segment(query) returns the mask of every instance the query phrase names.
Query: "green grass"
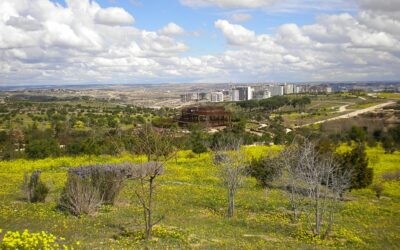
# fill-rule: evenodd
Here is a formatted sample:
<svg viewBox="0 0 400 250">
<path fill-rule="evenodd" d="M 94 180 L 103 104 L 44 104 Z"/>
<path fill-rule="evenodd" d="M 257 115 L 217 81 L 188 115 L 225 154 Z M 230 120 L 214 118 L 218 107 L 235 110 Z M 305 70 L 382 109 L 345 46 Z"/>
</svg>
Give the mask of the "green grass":
<svg viewBox="0 0 400 250">
<path fill-rule="evenodd" d="M 348 109 L 363 109 L 371 107 L 383 103 L 382 101 L 371 101 L 373 102 L 368 101 L 364 101 L 364 102 L 358 104 L 352 105 L 349 106 Z"/>
<path fill-rule="evenodd" d="M 80 249 L 139 249 L 147 247 L 151 249 L 333 249 L 399 249 L 400 245 L 400 200 L 399 183 L 394 181 L 385 185 L 385 190 L 382 198 L 378 200 L 370 189 L 354 191 L 347 195 L 348 200 L 342 213 L 338 214 L 333 237 L 324 241 L 314 241 L 309 236 L 305 223 L 292 224 L 289 219 L 287 194 L 283 190 L 275 189 L 266 191 L 257 186 L 254 178 L 247 178 L 242 188 L 239 189 L 236 200 L 237 215 L 233 220 L 225 218 L 227 196 L 217 176 L 216 169 L 212 166 L 210 154 L 192 157 L 189 151 L 180 151 L 177 159 L 167 163 L 166 172 L 160 179 L 156 197 L 156 216 L 166 215 L 152 242 L 135 241 L 133 237 L 122 237 L 121 227 L 131 231 L 142 223 L 141 209 L 132 191 L 134 183 L 128 182 L 114 207 L 103 207 L 96 215 L 78 218 L 62 213 L 56 209 L 56 203 L 65 181 L 67 168 L 91 163 L 134 161 L 138 162 L 144 159 L 129 155 L 118 157 L 101 156 L 97 157 L 66 157 L 33 161 L 21 160 L 0 163 L 0 227 L 3 231 L 28 229 L 33 232 L 45 230 L 57 236 L 66 238 L 65 243 L 71 244 L 81 241 Z M 40 204 L 30 204 L 23 201 L 19 191 L 24 171 L 31 171 L 35 169 L 43 169 L 43 179 L 50 187 L 51 191 L 47 202 Z M 400 153 L 389 155 L 384 153 L 381 148 L 368 148 L 368 156 L 380 158 L 374 161 L 374 170 L 378 180 L 380 175 L 388 171 L 399 169 Z M 246 148 L 248 158 L 257 157 L 270 151 L 275 152 L 279 151 L 280 147 L 253 146 Z"/>
<path fill-rule="evenodd" d="M 380 93 L 377 95 L 380 99 L 381 98 L 391 99 L 400 100 L 400 93 Z"/>
</svg>

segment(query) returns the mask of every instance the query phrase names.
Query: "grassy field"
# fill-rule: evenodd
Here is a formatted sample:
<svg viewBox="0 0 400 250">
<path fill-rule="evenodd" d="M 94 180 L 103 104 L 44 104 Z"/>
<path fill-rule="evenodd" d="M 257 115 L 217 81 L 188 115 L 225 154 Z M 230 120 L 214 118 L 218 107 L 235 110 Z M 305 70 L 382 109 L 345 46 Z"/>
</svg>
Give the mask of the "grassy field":
<svg viewBox="0 0 400 250">
<path fill-rule="evenodd" d="M 380 98 L 392 99 L 396 100 L 400 100 L 400 93 L 379 93 L 377 96 Z"/>
<path fill-rule="evenodd" d="M 216 169 L 212 166 L 210 154 L 194 156 L 188 151 L 179 152 L 179 157 L 167 164 L 165 174 L 160 178 L 156 198 L 156 216 L 164 215 L 165 219 L 154 230 L 154 239 L 148 243 L 135 239 L 135 229 L 142 224 L 142 215 L 141 208 L 132 191 L 134 182 L 128 182 L 114 207 L 104 206 L 94 216 L 84 216 L 80 218 L 64 214 L 56 209 L 56 203 L 66 178 L 66 172 L 69 167 L 96 163 L 132 161 L 139 162 L 144 158 L 127 155 L 119 157 L 66 157 L 33 161 L 21 160 L 0 163 L 0 227 L 3 231 L 0 236 L 9 230 L 20 231 L 27 229 L 33 232 L 45 231 L 64 238 L 63 242 L 77 249 L 139 249 L 147 247 L 151 249 L 338 249 L 400 249 L 400 185 L 398 181 L 386 182 L 382 199 L 378 200 L 370 189 L 354 191 L 346 195 L 343 213 L 337 215 L 337 220 L 332 237 L 323 241 L 314 239 L 309 233 L 309 229 L 303 221 L 295 224 L 291 223 L 288 214 L 288 200 L 286 192 L 275 188 L 267 191 L 257 186 L 254 178 L 247 178 L 237 195 L 237 213 L 234 219 L 225 218 L 227 196 L 216 174 Z M 50 186 L 51 192 L 46 203 L 30 204 L 25 202 L 20 192 L 24 171 L 30 171 L 42 168 L 44 181 Z M 368 154 L 373 165 L 376 176 L 375 181 L 379 181 L 383 173 L 399 169 L 400 153 L 384 154 L 382 148 L 368 148 Z M 271 150 L 276 152 L 280 147 L 253 146 L 246 148 L 248 158 L 257 157 Z"/>
<path fill-rule="evenodd" d="M 368 96 L 361 98 L 355 95 L 351 95 L 347 93 L 327 95 L 312 96 L 311 100 L 311 104 L 306 105 L 305 109 L 301 112 L 297 109 L 290 107 L 286 107 L 279 111 L 285 112 L 282 116 L 284 120 L 284 125 L 289 127 L 295 125 L 309 124 L 317 121 L 326 119 L 334 117 L 342 114 L 345 112 L 350 112 L 355 110 L 367 108 L 381 103 L 385 101 L 385 99 L 372 98 Z M 340 112 L 340 107 L 342 107 L 345 106 L 344 111 Z"/>
</svg>

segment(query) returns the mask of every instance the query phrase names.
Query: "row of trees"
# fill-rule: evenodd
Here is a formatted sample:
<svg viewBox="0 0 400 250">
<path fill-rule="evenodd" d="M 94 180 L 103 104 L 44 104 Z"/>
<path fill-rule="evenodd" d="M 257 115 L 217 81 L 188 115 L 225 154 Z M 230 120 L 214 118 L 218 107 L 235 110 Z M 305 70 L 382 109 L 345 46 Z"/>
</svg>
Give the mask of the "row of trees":
<svg viewBox="0 0 400 250">
<path fill-rule="evenodd" d="M 305 215 L 314 233 L 323 239 L 331 232 L 334 221 L 334 214 L 340 211 L 341 203 L 344 193 L 348 190 L 363 188 L 371 184 L 373 175 L 372 169 L 368 167 L 368 162 L 363 145 L 359 144 L 350 152 L 343 154 L 336 154 L 333 150 L 329 150 L 303 138 L 295 141 L 280 153 L 263 156 L 259 159 L 253 159 L 249 164 L 238 141 L 232 141 L 228 146 L 222 147 L 214 153 L 214 161 L 219 171 L 219 175 L 228 193 L 228 217 L 234 216 L 235 195 L 246 175 L 254 176 L 263 187 L 270 188 L 278 181 L 275 187 L 282 188 L 289 193 L 289 201 L 293 222 L 297 221 L 301 214 Z"/>
<path fill-rule="evenodd" d="M 295 108 L 299 108 L 299 110 L 304 110 L 306 105 L 311 103 L 311 99 L 310 98 L 306 96 L 298 98 L 290 98 L 283 96 L 275 96 L 267 99 L 257 100 L 251 100 L 238 102 L 237 105 L 243 108 L 250 110 L 257 109 L 261 109 L 267 111 L 271 111 L 276 110 L 287 105 L 292 107 Z"/>
<path fill-rule="evenodd" d="M 349 129 L 340 134 L 334 135 L 329 136 L 333 139 L 339 142 L 347 142 L 354 141 L 360 143 L 366 143 L 371 146 L 375 146 L 379 142 L 387 153 L 392 153 L 400 149 L 400 125 L 396 125 L 391 127 L 379 129 L 375 129 L 371 131 L 367 126 L 359 127 L 361 126 L 353 126 Z"/>
</svg>

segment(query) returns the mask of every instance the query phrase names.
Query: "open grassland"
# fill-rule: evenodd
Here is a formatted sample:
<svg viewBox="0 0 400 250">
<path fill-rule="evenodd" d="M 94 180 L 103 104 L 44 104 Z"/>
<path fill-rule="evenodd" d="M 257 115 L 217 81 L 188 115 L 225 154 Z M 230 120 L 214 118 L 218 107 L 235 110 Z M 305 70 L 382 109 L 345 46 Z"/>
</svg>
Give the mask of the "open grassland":
<svg viewBox="0 0 400 250">
<path fill-rule="evenodd" d="M 388 100 L 384 99 L 372 98 L 368 96 L 361 97 L 344 93 L 339 94 L 311 96 L 311 103 L 305 106 L 304 109 L 295 108 L 287 106 L 279 110 L 282 114 L 284 121 L 284 125 L 288 127 L 299 125 L 310 124 L 319 121 L 331 118 L 351 112 L 356 110 L 368 108 L 382 103 Z"/>
<path fill-rule="evenodd" d="M 400 100 L 400 93 L 379 93 L 377 96 L 380 98 L 384 98 L 391 99 Z"/>
<path fill-rule="evenodd" d="M 151 249 L 288 249 L 400 249 L 400 185 L 398 181 L 386 182 L 382 198 L 378 200 L 372 190 L 368 189 L 353 191 L 347 195 L 343 211 L 337 215 L 337 220 L 332 237 L 323 241 L 313 238 L 310 233 L 303 217 L 297 224 L 290 223 L 287 193 L 279 189 L 264 190 L 258 186 L 253 178 L 247 178 L 236 199 L 237 213 L 234 219 L 225 218 L 227 196 L 217 176 L 216 170 L 212 165 L 210 154 L 203 154 L 198 157 L 187 151 L 180 151 L 178 156 L 167 164 L 165 174 L 160 178 L 156 198 L 156 216 L 165 215 L 164 219 L 154 230 L 154 239 L 149 242 L 138 241 L 134 230 L 142 224 L 142 214 L 140 205 L 136 200 L 132 190 L 135 183 L 130 180 L 127 184 L 114 207 L 104 206 L 94 216 L 84 216 L 80 218 L 64 214 L 56 209 L 56 203 L 66 179 L 66 172 L 69 167 L 97 163 L 133 161 L 140 162 L 145 159 L 127 154 L 120 157 L 66 157 L 33 161 L 21 160 L 0 163 L 0 227 L 4 231 L 22 231 L 26 229 L 35 232 L 43 230 L 65 239 L 64 244 L 73 245 L 76 249 L 139 249 L 147 247 Z M 51 192 L 46 203 L 30 204 L 24 201 L 20 191 L 24 171 L 31 171 L 37 169 L 43 170 L 42 178 L 49 185 Z M 400 169 L 400 153 L 385 154 L 381 148 L 368 148 L 368 155 L 375 172 L 375 182 L 380 181 L 381 175 L 387 172 Z M 277 152 L 281 147 L 252 146 L 246 148 L 248 158 L 257 157 L 270 151 Z M 340 150 L 348 150 L 344 145 Z"/>
</svg>

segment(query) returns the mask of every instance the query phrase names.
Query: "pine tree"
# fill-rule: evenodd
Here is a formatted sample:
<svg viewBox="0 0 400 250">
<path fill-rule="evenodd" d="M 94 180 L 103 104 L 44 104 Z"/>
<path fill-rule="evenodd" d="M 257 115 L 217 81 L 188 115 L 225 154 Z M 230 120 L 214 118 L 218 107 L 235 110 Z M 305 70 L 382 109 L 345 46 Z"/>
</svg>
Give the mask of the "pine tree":
<svg viewBox="0 0 400 250">
<path fill-rule="evenodd" d="M 365 151 L 365 147 L 363 143 L 358 143 L 354 149 L 349 152 L 342 155 L 341 160 L 341 166 L 343 170 L 351 170 L 351 184 L 349 189 L 359 189 L 364 188 L 368 186 L 372 183 L 373 177 L 373 169 L 368 167 L 368 159 Z"/>
</svg>

